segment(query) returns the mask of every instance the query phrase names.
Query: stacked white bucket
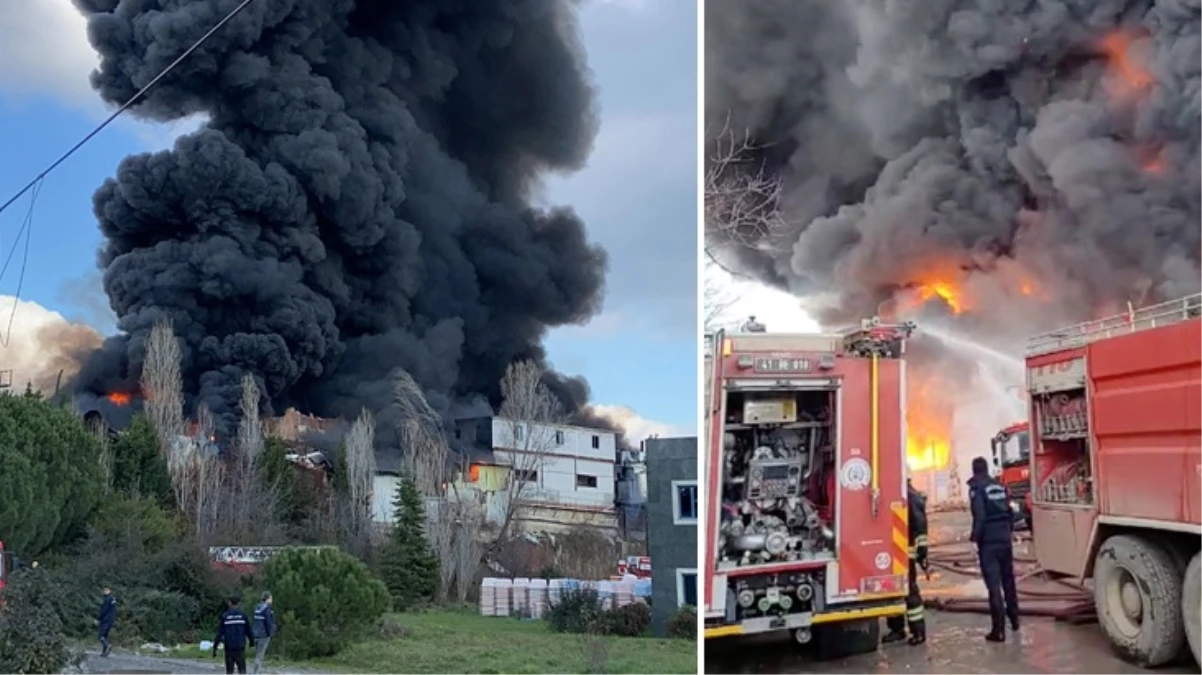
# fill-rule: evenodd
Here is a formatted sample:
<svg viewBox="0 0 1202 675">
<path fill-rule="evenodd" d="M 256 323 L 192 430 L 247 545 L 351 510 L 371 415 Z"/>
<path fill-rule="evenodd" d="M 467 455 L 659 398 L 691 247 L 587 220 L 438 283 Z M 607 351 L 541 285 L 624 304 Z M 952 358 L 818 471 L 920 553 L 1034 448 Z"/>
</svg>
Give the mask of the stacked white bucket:
<svg viewBox="0 0 1202 675">
<path fill-rule="evenodd" d="M 591 590 L 597 593 L 603 609 L 611 610 L 636 602 L 646 602 L 645 596 L 649 595 L 646 589 L 638 588 L 638 582 L 631 576 L 619 580 L 525 579 L 484 578 L 480 590 L 480 611 L 483 616 L 510 616 L 542 618 L 550 606 L 558 602 L 565 592 L 580 590 Z"/>
</svg>

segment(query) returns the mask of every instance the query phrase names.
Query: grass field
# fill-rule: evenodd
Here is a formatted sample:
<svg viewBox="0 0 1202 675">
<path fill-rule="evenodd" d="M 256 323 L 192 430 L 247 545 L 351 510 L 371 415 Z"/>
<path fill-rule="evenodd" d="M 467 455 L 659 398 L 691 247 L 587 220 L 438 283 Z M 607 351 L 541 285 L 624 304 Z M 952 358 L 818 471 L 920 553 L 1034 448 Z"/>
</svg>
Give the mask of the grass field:
<svg viewBox="0 0 1202 675">
<path fill-rule="evenodd" d="M 697 673 L 696 642 L 647 638 L 595 638 L 550 632 L 546 622 L 484 617 L 474 613 L 445 611 L 398 615 L 398 619 L 410 632 L 406 637 L 387 641 L 371 640 L 354 645 L 333 659 L 314 664 L 334 670 L 345 669 L 377 673 L 590 673 L 590 661 L 598 665 L 604 660 L 603 673 Z M 604 659 L 598 657 L 601 651 L 607 652 Z"/>
<path fill-rule="evenodd" d="M 354 644 L 333 658 L 295 663 L 308 669 L 336 672 L 379 673 L 643 673 L 697 673 L 696 642 L 647 638 L 592 637 L 552 633 L 545 622 L 487 617 L 466 611 L 430 611 L 394 615 L 408 630 L 407 636 L 390 640 L 371 639 Z"/>
</svg>

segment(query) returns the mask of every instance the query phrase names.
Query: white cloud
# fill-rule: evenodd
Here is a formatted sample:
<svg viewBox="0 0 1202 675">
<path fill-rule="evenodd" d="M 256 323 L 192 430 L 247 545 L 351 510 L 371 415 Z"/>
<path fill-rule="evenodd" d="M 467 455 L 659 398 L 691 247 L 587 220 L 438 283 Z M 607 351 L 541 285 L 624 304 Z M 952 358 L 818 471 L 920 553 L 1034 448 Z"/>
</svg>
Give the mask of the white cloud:
<svg viewBox="0 0 1202 675">
<path fill-rule="evenodd" d="M 88 77 L 99 61 L 87 38 L 85 19 L 68 0 L 4 0 L 4 8 L 0 15 L 0 90 L 9 95 L 48 95 L 66 103 L 95 110 L 100 108 L 100 100 L 90 86 Z"/>
<path fill-rule="evenodd" d="M 18 301 L 7 346 L 0 345 L 0 362 L 4 369 L 11 369 L 14 389 L 22 389 L 27 381 L 45 393 L 52 393 L 58 372 L 63 371 L 64 377 L 69 377 L 79 370 L 78 356 L 100 345 L 102 337 L 89 326 L 69 322 L 60 314 L 31 301 Z M 0 317 L 6 327 L 13 308 L 14 296 L 0 295 Z"/>
<path fill-rule="evenodd" d="M 819 323 L 803 309 L 802 299 L 784 291 L 744 278 L 732 276 L 716 265 L 708 265 L 706 269 L 707 283 L 712 283 L 719 291 L 723 306 L 713 322 L 715 328 L 737 328 L 752 315 L 771 332 L 790 332 L 811 333 L 820 331 Z"/>
<path fill-rule="evenodd" d="M 625 430 L 628 441 L 635 444 L 652 436 L 668 437 L 696 435 L 696 430 L 687 430 L 665 423 L 644 418 L 627 406 L 598 404 L 590 406 L 593 412 L 619 426 Z"/>
</svg>

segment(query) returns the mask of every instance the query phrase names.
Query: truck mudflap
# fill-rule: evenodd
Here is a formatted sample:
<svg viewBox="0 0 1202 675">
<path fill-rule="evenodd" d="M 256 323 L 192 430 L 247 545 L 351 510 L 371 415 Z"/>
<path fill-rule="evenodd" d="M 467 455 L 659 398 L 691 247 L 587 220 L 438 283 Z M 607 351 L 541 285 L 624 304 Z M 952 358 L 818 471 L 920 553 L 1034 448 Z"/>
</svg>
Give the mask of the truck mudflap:
<svg viewBox="0 0 1202 675">
<path fill-rule="evenodd" d="M 793 614 L 782 617 L 759 617 L 745 620 L 736 624 L 708 626 L 704 629 L 704 639 L 710 639 L 742 635 L 751 635 L 777 631 L 793 630 L 810 626 L 868 619 L 878 619 L 904 615 L 906 611 L 904 599 L 894 603 L 848 608 L 814 614 L 809 612 Z"/>
</svg>

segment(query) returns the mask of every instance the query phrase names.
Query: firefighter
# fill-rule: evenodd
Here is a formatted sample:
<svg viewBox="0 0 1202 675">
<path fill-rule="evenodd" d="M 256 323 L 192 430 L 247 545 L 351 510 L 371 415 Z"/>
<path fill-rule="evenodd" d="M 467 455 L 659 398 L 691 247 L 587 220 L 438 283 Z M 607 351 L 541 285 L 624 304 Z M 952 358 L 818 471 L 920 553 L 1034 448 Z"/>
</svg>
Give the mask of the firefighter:
<svg viewBox="0 0 1202 675">
<path fill-rule="evenodd" d="M 968 481 L 972 520 L 971 541 L 976 544 L 982 576 L 987 589 L 991 619 L 991 629 L 984 639 L 993 642 L 1005 642 L 1005 618 L 1009 618 L 1011 630 L 1019 630 L 1019 613 L 1013 563 L 1013 516 L 1007 489 L 989 474 L 989 463 L 982 457 L 976 457 L 972 463 L 973 477 Z"/>
<path fill-rule="evenodd" d="M 224 643 L 224 649 L 226 673 L 232 675 L 236 667 L 238 674 L 245 675 L 246 671 L 246 645 L 256 646 L 256 639 L 252 630 L 251 621 L 240 607 L 240 598 L 236 596 L 230 598 L 228 602 L 228 608 L 222 615 L 219 621 L 216 637 L 213 644 L 212 653 L 215 658 L 218 647 Z"/>
<path fill-rule="evenodd" d="M 907 491 L 909 539 L 908 592 L 906 599 L 906 617 L 889 617 L 885 622 L 890 631 L 883 639 L 883 643 L 890 643 L 906 639 L 906 624 L 910 631 L 909 645 L 919 645 L 926 642 L 926 633 L 923 601 L 918 583 L 917 571 L 920 567 L 925 573 L 929 570 L 928 551 L 928 534 L 927 517 L 924 498 L 907 479 Z"/>
<path fill-rule="evenodd" d="M 111 652 L 111 644 L 109 640 L 109 635 L 115 623 L 117 616 L 116 599 L 109 586 L 103 586 L 103 597 L 99 607 L 97 618 L 98 639 L 101 646 L 100 657 L 108 657 Z"/>
</svg>

